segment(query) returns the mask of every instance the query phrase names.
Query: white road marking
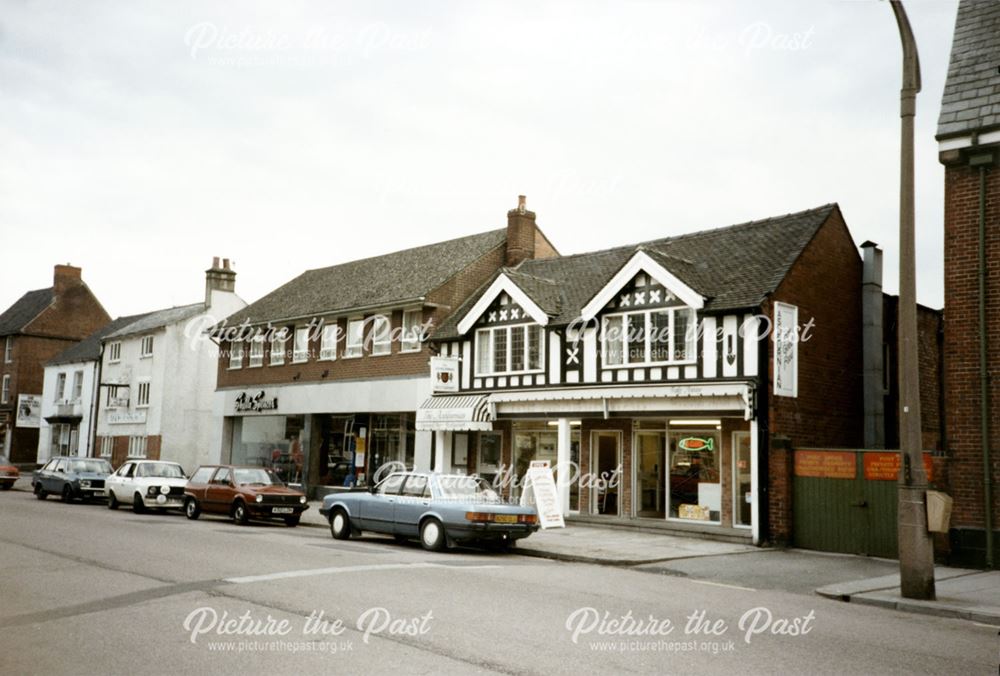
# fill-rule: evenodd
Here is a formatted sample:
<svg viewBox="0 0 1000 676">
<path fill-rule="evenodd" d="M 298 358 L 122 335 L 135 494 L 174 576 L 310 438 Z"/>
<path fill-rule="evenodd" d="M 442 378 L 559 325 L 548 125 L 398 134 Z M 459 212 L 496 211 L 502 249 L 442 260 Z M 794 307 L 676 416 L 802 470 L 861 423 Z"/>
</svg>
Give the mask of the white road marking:
<svg viewBox="0 0 1000 676">
<path fill-rule="evenodd" d="M 751 588 L 715 582 L 703 580 L 690 579 L 689 581 L 698 584 L 714 586 L 745 591 L 755 592 L 759 590 Z"/>
<path fill-rule="evenodd" d="M 452 565 L 430 562 L 418 562 L 414 563 L 376 564 L 333 567 L 290 571 L 260 575 L 228 578 L 224 579 L 225 582 L 236 584 L 244 584 L 264 581 L 343 573 L 422 568 L 437 568 L 453 570 L 488 569 L 500 568 L 503 566 L 494 564 L 480 565 Z"/>
</svg>

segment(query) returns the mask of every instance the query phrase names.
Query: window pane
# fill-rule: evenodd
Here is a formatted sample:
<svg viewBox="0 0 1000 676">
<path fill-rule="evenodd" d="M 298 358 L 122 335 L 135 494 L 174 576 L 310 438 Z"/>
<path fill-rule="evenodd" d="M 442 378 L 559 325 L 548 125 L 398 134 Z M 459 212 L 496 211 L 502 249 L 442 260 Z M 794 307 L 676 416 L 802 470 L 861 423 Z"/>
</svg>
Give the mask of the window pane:
<svg viewBox="0 0 1000 676">
<path fill-rule="evenodd" d="M 690 316 L 690 311 L 686 308 L 675 311 L 674 316 L 674 359 L 681 361 L 691 358 L 691 340 L 688 334 L 691 327 Z"/>
<path fill-rule="evenodd" d="M 511 327 L 511 371 L 522 371 L 525 367 L 524 363 L 525 353 L 525 327 Z"/>
<path fill-rule="evenodd" d="M 494 342 L 493 351 L 493 372 L 501 373 L 508 371 L 507 358 L 507 352 L 508 332 L 507 328 L 493 329 Z"/>
<path fill-rule="evenodd" d="M 651 328 L 651 361 L 656 362 L 671 361 L 670 317 L 670 311 L 659 311 L 650 314 Z"/>
<path fill-rule="evenodd" d="M 628 347 L 627 358 L 629 363 L 641 363 L 646 361 L 646 353 L 645 342 L 646 330 L 645 323 L 646 315 L 644 314 L 628 315 L 626 318 L 628 322 L 627 331 L 627 339 Z"/>
<path fill-rule="evenodd" d="M 338 325 L 334 324 L 328 324 L 323 327 L 320 357 L 322 359 L 334 359 L 336 356 L 336 342 Z"/>
<path fill-rule="evenodd" d="M 402 349 L 407 350 L 415 350 L 420 348 L 422 311 L 420 310 L 411 310 L 405 312 L 403 318 L 403 326 Z"/>
<path fill-rule="evenodd" d="M 489 346 L 490 330 L 481 330 L 477 332 L 476 356 L 477 354 L 477 373 L 484 374 L 489 373 L 492 361 Z"/>
<path fill-rule="evenodd" d="M 623 316 L 607 317 L 604 323 L 604 362 L 608 365 L 619 365 L 623 364 L 623 355 L 622 351 L 623 337 Z"/>
<path fill-rule="evenodd" d="M 390 323 L 388 318 L 384 315 L 377 315 L 373 318 L 372 325 L 372 354 L 388 354 L 391 350 L 391 342 Z"/>
<path fill-rule="evenodd" d="M 363 333 L 363 321 L 359 319 L 348 321 L 348 330 L 346 354 L 353 356 L 360 355 L 362 351 Z"/>
<path fill-rule="evenodd" d="M 528 338 L 528 363 L 527 367 L 529 370 L 541 368 L 540 353 L 540 344 L 541 328 L 538 326 L 527 326 Z"/>
<path fill-rule="evenodd" d="M 293 350 L 293 361 L 304 361 L 308 359 L 308 328 L 299 328 L 295 330 Z"/>
</svg>

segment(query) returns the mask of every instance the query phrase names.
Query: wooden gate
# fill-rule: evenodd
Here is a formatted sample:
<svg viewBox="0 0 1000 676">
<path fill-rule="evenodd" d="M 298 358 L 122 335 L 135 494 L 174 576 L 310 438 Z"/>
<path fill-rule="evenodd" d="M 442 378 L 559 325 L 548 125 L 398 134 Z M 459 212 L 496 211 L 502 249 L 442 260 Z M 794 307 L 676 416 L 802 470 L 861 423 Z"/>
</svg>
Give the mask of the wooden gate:
<svg viewBox="0 0 1000 676">
<path fill-rule="evenodd" d="M 897 486 L 900 451 L 888 450 L 854 450 L 796 449 L 794 453 L 793 506 L 793 534 L 795 546 L 807 549 L 894 558 L 898 558 L 897 537 Z M 930 480 L 931 476 L 931 454 L 924 453 L 924 463 Z"/>
</svg>

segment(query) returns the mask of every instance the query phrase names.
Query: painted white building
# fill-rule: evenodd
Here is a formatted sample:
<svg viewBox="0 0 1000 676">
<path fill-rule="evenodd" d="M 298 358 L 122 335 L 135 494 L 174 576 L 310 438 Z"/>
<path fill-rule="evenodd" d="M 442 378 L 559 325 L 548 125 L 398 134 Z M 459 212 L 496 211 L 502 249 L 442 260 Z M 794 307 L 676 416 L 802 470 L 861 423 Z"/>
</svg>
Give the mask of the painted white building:
<svg viewBox="0 0 1000 676">
<path fill-rule="evenodd" d="M 190 472 L 199 465 L 220 461 L 218 449 L 211 453 L 212 419 L 212 401 L 215 388 L 219 346 L 209 339 L 204 330 L 247 305 L 234 291 L 236 274 L 226 258 L 222 264 L 215 257 L 212 268 L 206 271 L 206 294 L 203 302 L 153 312 L 105 336 L 102 342 L 101 373 L 96 455 L 109 458 L 116 466 L 127 458 L 143 457 L 176 461 Z"/>
<path fill-rule="evenodd" d="M 92 447 L 94 436 L 102 340 L 109 334 L 115 332 L 136 321 L 145 315 L 138 315 L 115 319 L 80 342 L 68 348 L 45 364 L 44 371 L 37 463 L 41 464 L 53 456 L 64 455 L 91 457 L 95 454 Z"/>
</svg>

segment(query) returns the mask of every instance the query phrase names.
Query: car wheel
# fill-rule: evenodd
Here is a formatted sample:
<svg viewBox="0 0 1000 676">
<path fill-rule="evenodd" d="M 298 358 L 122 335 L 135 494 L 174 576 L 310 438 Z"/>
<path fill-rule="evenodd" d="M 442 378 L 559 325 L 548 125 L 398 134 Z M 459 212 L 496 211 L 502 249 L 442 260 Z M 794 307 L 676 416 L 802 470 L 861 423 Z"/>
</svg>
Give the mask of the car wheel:
<svg viewBox="0 0 1000 676">
<path fill-rule="evenodd" d="M 135 493 L 133 497 L 132 509 L 134 513 L 140 514 L 145 512 L 145 505 L 141 496 L 139 493 Z"/>
<path fill-rule="evenodd" d="M 446 540 L 444 526 L 435 518 L 429 518 L 421 524 L 420 535 L 421 543 L 424 548 L 429 551 L 440 551 L 444 548 Z"/>
<path fill-rule="evenodd" d="M 42 487 L 41 483 L 35 483 L 34 486 L 34 494 L 38 500 L 42 500 L 46 499 L 47 495 L 46 491 Z"/>
<path fill-rule="evenodd" d="M 70 485 L 66 484 L 63 489 L 61 495 L 62 501 L 68 503 L 72 502 L 74 498 L 73 491 Z"/>
<path fill-rule="evenodd" d="M 298 525 L 300 521 L 300 515 L 296 515 L 294 516 L 289 516 L 284 518 L 285 524 L 290 527 L 294 527 Z"/>
<path fill-rule="evenodd" d="M 245 504 L 241 501 L 237 501 L 234 506 L 232 512 L 232 516 L 235 523 L 239 525 L 246 525 L 249 520 L 249 515 Z"/>
<path fill-rule="evenodd" d="M 331 533 L 333 538 L 339 540 L 346 540 L 350 538 L 351 534 L 351 527 L 350 520 L 346 512 L 342 509 L 338 508 L 332 515 L 330 521 Z"/>
<path fill-rule="evenodd" d="M 107 503 L 108 509 L 113 510 L 117 510 L 120 504 L 113 490 L 108 490 L 108 499 Z"/>
<path fill-rule="evenodd" d="M 197 502 L 194 498 L 189 498 L 185 503 L 185 514 L 188 519 L 195 520 L 199 518 L 201 511 L 201 509 Z"/>
</svg>

